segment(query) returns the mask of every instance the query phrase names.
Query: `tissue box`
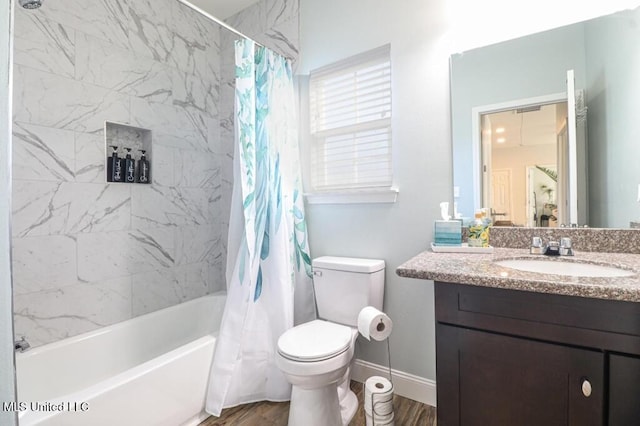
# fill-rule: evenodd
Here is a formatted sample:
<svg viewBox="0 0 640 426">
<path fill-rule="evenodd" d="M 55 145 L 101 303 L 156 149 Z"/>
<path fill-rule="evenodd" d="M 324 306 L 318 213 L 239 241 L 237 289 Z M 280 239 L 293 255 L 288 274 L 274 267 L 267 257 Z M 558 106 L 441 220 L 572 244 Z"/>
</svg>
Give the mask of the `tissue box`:
<svg viewBox="0 0 640 426">
<path fill-rule="evenodd" d="M 462 239 L 462 222 L 458 220 L 436 220 L 434 227 L 434 241 L 436 245 L 442 245 L 457 246 L 461 245 Z"/>
</svg>

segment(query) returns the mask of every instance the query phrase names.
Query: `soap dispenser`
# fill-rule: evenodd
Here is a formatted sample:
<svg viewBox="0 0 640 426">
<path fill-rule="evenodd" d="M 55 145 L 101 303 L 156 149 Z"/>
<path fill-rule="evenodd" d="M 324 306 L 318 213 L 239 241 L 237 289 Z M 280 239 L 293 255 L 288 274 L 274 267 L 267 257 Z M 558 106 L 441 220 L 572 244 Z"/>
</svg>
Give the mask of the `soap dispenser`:
<svg viewBox="0 0 640 426">
<path fill-rule="evenodd" d="M 146 184 L 150 183 L 150 164 L 145 155 L 147 151 L 143 150 L 140 150 L 142 154 L 138 162 L 137 181 L 140 183 Z"/>
<path fill-rule="evenodd" d="M 472 247 L 489 247 L 489 224 L 486 219 L 486 215 L 485 211 L 481 210 L 477 210 L 475 214 L 475 220 L 474 224 L 469 226 L 468 231 L 468 245 Z"/>
<path fill-rule="evenodd" d="M 117 152 L 118 148 L 117 146 L 110 146 L 113 150 L 108 167 L 109 175 L 112 178 L 108 181 L 115 182 L 124 182 L 124 168 L 123 159 L 119 157 Z"/>
<path fill-rule="evenodd" d="M 107 154 L 106 161 L 107 166 L 106 175 L 107 182 L 113 182 L 113 169 L 114 161 L 113 156 L 117 157 L 117 147 L 113 146 L 110 147 L 114 150 L 112 154 Z"/>
<path fill-rule="evenodd" d="M 135 183 L 135 160 L 131 156 L 131 148 L 125 148 L 127 152 L 125 160 L 125 181 L 128 183 Z"/>
</svg>

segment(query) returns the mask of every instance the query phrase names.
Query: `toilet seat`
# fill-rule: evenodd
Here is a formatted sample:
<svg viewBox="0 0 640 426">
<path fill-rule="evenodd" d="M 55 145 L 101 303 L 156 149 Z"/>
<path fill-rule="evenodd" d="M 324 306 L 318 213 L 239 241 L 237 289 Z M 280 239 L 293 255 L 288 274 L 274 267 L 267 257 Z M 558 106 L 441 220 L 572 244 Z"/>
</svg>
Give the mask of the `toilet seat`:
<svg viewBox="0 0 640 426">
<path fill-rule="evenodd" d="M 278 351 L 283 357 L 294 361 L 303 362 L 313 362 L 325 360 L 332 358 L 348 350 L 351 344 L 353 332 L 351 328 L 346 326 L 322 320 L 314 320 L 289 329 L 278 338 Z"/>
</svg>

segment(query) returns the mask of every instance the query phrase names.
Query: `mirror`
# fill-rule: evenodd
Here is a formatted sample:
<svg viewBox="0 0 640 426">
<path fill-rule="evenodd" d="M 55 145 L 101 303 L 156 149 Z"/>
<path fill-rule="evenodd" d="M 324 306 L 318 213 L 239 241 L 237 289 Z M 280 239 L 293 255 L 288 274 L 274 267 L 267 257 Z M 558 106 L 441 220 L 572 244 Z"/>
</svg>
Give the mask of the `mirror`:
<svg viewBox="0 0 640 426">
<path fill-rule="evenodd" d="M 569 219 L 573 206 L 579 224 L 587 224 L 592 227 L 627 228 L 640 217 L 639 191 L 640 179 L 640 156 L 637 148 L 640 141 L 640 121 L 637 116 L 640 105 L 640 9 L 638 8 L 452 55 L 451 60 L 452 133 L 454 180 L 454 199 L 462 216 L 472 217 L 475 210 L 481 207 L 492 207 L 494 212 L 508 215 L 493 217 L 496 222 L 506 217 L 505 224 L 546 226 L 574 222 Z M 556 151 L 555 159 L 537 158 L 530 152 L 518 154 L 491 170 L 500 172 L 492 182 L 488 176 L 482 179 L 488 156 L 501 148 L 490 149 L 482 144 L 483 124 L 490 126 L 491 138 L 497 137 L 497 118 L 485 113 L 508 112 L 522 123 L 516 133 L 522 145 L 528 134 L 523 130 L 537 121 L 536 111 L 526 109 L 562 102 L 567 93 L 567 73 L 573 69 L 577 107 L 575 120 L 568 119 L 567 124 L 576 123 L 578 145 L 574 151 L 563 150 L 562 107 L 555 108 L 559 119 L 554 123 L 555 139 L 546 145 L 546 152 Z M 549 185 L 538 178 L 533 170 L 553 171 L 555 163 L 557 187 L 548 193 Z M 503 205 L 488 206 L 492 195 L 502 201 Z M 509 170 L 512 178 L 506 179 Z"/>
</svg>

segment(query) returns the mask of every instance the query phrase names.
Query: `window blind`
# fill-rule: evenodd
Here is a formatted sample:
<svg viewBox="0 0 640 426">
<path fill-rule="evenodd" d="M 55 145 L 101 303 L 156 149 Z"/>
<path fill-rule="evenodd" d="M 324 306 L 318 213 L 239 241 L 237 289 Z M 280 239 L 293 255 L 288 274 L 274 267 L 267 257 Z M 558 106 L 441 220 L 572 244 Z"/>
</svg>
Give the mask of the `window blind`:
<svg viewBox="0 0 640 426">
<path fill-rule="evenodd" d="M 390 187 L 392 183 L 391 150 L 391 119 L 392 113 L 390 48 L 388 45 L 347 59 L 312 72 L 310 76 L 310 125 L 313 141 L 311 168 L 311 179 L 314 190 L 323 191 Z"/>
</svg>

